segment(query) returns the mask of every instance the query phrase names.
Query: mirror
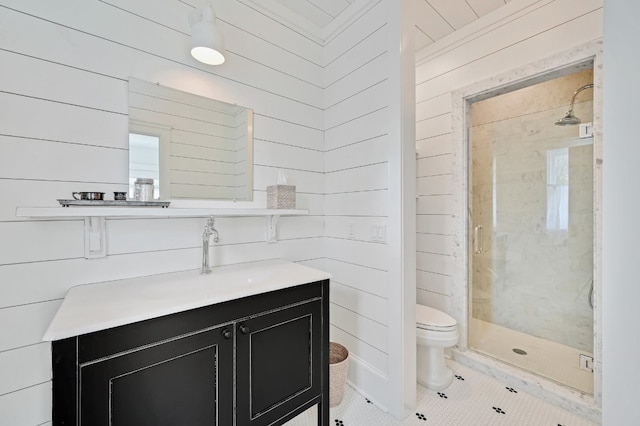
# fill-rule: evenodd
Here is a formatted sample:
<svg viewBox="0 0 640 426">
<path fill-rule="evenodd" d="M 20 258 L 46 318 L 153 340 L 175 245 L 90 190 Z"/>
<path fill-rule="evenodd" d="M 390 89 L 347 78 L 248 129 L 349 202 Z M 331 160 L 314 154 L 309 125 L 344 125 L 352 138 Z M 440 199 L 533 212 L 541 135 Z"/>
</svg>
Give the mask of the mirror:
<svg viewBox="0 0 640 426">
<path fill-rule="evenodd" d="M 136 178 L 153 178 L 155 186 L 154 199 L 182 199 L 251 200 L 253 192 L 253 111 L 247 108 L 200 96 L 136 79 L 129 78 L 129 197 L 133 195 L 133 186 Z"/>
</svg>

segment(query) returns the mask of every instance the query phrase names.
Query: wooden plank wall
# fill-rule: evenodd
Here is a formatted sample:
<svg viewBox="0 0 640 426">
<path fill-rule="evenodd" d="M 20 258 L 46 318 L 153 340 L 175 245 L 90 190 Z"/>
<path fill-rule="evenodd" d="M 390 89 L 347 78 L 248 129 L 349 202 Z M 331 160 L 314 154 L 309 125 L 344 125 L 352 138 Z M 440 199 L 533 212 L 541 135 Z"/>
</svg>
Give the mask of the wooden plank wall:
<svg viewBox="0 0 640 426">
<path fill-rule="evenodd" d="M 387 404 L 389 389 L 384 383 L 388 372 L 389 347 L 388 308 L 388 247 L 385 241 L 374 241 L 371 227 L 379 225 L 386 228 L 388 215 L 388 155 L 389 92 L 388 80 L 391 67 L 386 39 L 389 35 L 388 12 L 389 2 L 379 0 L 372 9 L 330 41 L 325 48 L 325 151 L 325 269 L 333 274 L 331 300 L 331 339 L 346 345 L 354 357 L 350 365 L 349 378 L 373 399 L 383 406 Z"/>
<path fill-rule="evenodd" d="M 67 289 L 73 285 L 199 268 L 204 219 L 127 219 L 107 221 L 108 257 L 96 260 L 84 260 L 83 222 L 79 220 L 30 220 L 14 216 L 17 206 L 55 206 L 57 198 L 69 198 L 72 191 L 125 191 L 127 187 L 128 78 L 133 77 L 255 109 L 255 199 L 266 203 L 266 186 L 277 182 L 277 170 L 284 170 L 298 188 L 298 208 L 309 208 L 311 216 L 279 219 L 279 243 L 266 245 L 264 218 L 221 218 L 216 221 L 221 241 L 213 247 L 213 265 L 218 265 L 281 257 L 321 267 L 324 250 L 323 235 L 324 194 L 323 153 L 323 47 L 236 1 L 216 1 L 217 14 L 227 39 L 228 59 L 223 67 L 210 67 L 194 61 L 189 54 L 188 13 L 202 2 L 195 0 L 57 0 L 0 0 L 0 208 L 0 425 L 27 426 L 51 424 L 50 345 L 40 340 Z"/>
<path fill-rule="evenodd" d="M 416 85 L 416 129 L 418 210 L 417 215 L 417 301 L 452 313 L 451 306 L 452 287 L 464 285 L 452 282 L 453 266 L 453 225 L 452 220 L 454 191 L 451 168 L 454 145 L 461 141 L 453 141 L 451 136 L 452 116 L 451 92 L 472 84 L 560 53 L 580 45 L 599 39 L 602 35 L 602 0 L 532 0 L 524 6 L 524 2 L 511 2 L 495 13 L 485 16 L 459 31 L 417 52 Z"/>
</svg>

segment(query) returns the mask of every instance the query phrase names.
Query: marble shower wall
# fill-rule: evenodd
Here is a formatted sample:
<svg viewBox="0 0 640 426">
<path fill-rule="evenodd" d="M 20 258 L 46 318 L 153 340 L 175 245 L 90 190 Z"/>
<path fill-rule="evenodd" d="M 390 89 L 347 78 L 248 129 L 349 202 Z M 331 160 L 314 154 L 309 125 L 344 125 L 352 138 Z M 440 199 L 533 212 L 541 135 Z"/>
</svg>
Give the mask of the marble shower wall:
<svg viewBox="0 0 640 426">
<path fill-rule="evenodd" d="M 578 126 L 554 126 L 554 122 L 563 116 L 576 89 L 594 80 L 592 70 L 586 70 L 475 103 L 471 107 L 471 187 L 470 202 L 474 225 L 483 226 L 482 253 L 472 255 L 472 316 L 479 319 L 587 351 L 593 352 L 593 311 L 588 303 L 592 278 L 593 260 L 593 138 L 580 139 Z M 593 120 L 593 90 L 584 90 L 577 96 L 574 112 L 585 123 Z"/>
</svg>

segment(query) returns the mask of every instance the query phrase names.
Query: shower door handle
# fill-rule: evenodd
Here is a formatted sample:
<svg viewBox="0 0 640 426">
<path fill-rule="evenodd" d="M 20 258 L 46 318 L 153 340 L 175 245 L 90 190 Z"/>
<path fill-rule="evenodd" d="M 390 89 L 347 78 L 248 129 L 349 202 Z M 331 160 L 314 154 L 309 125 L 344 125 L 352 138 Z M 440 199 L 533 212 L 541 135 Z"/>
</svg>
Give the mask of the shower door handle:
<svg viewBox="0 0 640 426">
<path fill-rule="evenodd" d="M 483 251 L 483 226 L 481 225 L 476 225 L 474 229 L 474 253 L 477 254 L 481 254 Z"/>
</svg>

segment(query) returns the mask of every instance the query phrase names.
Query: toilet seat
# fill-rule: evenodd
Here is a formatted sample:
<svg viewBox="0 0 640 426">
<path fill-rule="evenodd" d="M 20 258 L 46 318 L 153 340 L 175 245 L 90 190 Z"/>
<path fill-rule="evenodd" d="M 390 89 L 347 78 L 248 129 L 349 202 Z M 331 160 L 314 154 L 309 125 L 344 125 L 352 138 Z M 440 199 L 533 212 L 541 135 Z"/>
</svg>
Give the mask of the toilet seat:
<svg viewBox="0 0 640 426">
<path fill-rule="evenodd" d="M 443 312 L 433 308 L 424 305 L 416 304 L 416 325 L 418 329 L 437 331 L 451 331 L 456 329 L 457 323 L 455 319 Z"/>
</svg>

